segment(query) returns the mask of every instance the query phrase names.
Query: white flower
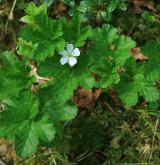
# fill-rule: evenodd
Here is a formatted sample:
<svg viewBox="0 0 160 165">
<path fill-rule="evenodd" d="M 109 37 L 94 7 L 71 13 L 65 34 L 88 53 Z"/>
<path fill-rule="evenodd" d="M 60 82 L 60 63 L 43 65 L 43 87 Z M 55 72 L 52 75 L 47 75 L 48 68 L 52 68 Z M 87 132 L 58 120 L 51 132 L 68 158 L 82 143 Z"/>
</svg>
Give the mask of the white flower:
<svg viewBox="0 0 160 165">
<path fill-rule="evenodd" d="M 80 52 L 78 48 L 76 48 L 74 49 L 72 44 L 67 44 L 66 46 L 66 50 L 64 50 L 61 52 L 58 53 L 62 56 L 60 60 L 61 65 L 63 65 L 67 63 L 69 63 L 70 66 L 74 66 L 77 62 L 77 58 L 80 54 Z"/>
</svg>

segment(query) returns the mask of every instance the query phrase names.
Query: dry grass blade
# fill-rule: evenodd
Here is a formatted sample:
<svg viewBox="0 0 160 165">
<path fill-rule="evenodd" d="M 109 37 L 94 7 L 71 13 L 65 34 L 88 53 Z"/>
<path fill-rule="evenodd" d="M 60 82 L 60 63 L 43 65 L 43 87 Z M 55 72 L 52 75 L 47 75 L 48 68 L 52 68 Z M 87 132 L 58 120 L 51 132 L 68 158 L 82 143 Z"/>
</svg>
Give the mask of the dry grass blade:
<svg viewBox="0 0 160 165">
<path fill-rule="evenodd" d="M 160 116 L 160 114 L 157 118 L 154 131 L 153 136 L 152 143 L 151 150 L 149 158 L 149 163 L 151 161 L 153 153 L 153 148 L 155 141 L 156 134 L 158 127 Z"/>
</svg>

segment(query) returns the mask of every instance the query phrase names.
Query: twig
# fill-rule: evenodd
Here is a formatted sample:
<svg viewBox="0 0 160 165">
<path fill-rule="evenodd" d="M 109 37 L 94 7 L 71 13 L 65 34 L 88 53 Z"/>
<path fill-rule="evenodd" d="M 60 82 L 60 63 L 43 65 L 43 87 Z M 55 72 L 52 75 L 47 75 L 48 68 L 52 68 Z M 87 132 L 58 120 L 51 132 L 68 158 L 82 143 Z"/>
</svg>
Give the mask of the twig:
<svg viewBox="0 0 160 165">
<path fill-rule="evenodd" d="M 17 2 L 17 0 L 14 0 L 13 4 L 8 17 L 5 27 L 5 34 L 7 34 L 8 25 L 9 21 L 13 16 L 13 12 L 16 4 Z"/>
<path fill-rule="evenodd" d="M 156 121 L 155 128 L 154 127 L 154 132 L 152 142 L 151 150 L 149 158 L 149 163 L 151 161 L 153 153 L 153 148 L 155 140 L 157 130 L 159 122 L 160 115 L 159 115 Z"/>
<path fill-rule="evenodd" d="M 137 23 L 137 21 L 135 21 L 135 22 L 132 26 L 128 34 L 128 36 L 130 36 L 135 27 Z"/>
<path fill-rule="evenodd" d="M 105 100 L 104 103 L 104 104 L 110 111 L 111 112 L 117 117 L 119 117 L 119 116 L 112 108 Z"/>
<path fill-rule="evenodd" d="M 45 77 L 44 79 L 44 77 L 36 76 L 37 80 L 49 81 L 54 79 L 53 78 L 49 78 Z"/>
<path fill-rule="evenodd" d="M 87 150 L 86 152 L 85 152 L 77 157 L 76 156 L 75 162 L 77 163 L 85 159 L 93 154 L 91 151 L 89 154 Z M 87 155 L 87 153 L 88 153 L 88 154 Z"/>
</svg>

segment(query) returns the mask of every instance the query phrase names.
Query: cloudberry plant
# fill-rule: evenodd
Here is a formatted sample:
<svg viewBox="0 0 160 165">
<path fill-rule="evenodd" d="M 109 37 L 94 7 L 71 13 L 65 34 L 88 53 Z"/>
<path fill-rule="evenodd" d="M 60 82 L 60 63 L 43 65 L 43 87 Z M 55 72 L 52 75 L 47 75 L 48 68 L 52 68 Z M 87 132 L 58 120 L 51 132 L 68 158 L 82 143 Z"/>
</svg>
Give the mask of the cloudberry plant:
<svg viewBox="0 0 160 165">
<path fill-rule="evenodd" d="M 126 36 L 118 34 L 117 29 L 106 23 L 101 27 L 93 28 L 82 23 L 77 13 L 70 21 L 63 17 L 58 20 L 51 19 L 47 14 L 47 5 L 37 7 L 32 1 L 26 10 L 26 15 L 21 20 L 26 24 L 20 32 L 16 52 L 2 52 L 0 58 L 0 76 L 1 80 L 0 87 L 0 101 L 4 108 L 0 114 L 0 137 L 4 137 L 15 142 L 15 147 L 17 154 L 23 157 L 29 156 L 37 151 L 38 146 L 42 143 L 48 143 L 53 141 L 56 137 L 57 132 L 63 127 L 63 122 L 72 120 L 77 115 L 77 107 L 72 103 L 71 99 L 76 89 L 80 87 L 87 89 L 91 89 L 94 87 L 103 89 L 107 89 L 111 86 L 117 91 L 121 100 L 125 105 L 132 106 L 136 105 L 140 97 L 149 102 L 158 101 L 160 92 L 155 83 L 160 77 L 159 71 L 160 65 L 159 56 L 160 44 L 155 42 L 150 42 L 142 47 L 142 52 L 148 57 L 148 61 L 137 63 L 134 59 L 130 50 L 135 47 L 135 42 L 130 38 Z M 44 78 L 48 78 L 47 82 L 39 83 L 38 77 Z M 35 91 L 33 87 L 38 81 L 39 84 Z M 37 71 L 33 75 L 33 64 Z M 121 72 L 123 67 L 124 72 Z"/>
</svg>

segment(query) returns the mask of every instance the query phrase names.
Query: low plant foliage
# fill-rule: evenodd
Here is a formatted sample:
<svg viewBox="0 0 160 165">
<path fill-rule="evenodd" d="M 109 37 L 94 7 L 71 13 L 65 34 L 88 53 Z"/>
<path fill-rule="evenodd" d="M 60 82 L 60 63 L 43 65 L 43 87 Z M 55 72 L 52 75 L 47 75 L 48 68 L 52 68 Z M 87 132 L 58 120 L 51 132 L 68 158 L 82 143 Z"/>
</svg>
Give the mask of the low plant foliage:
<svg viewBox="0 0 160 165">
<path fill-rule="evenodd" d="M 107 91 L 110 87 L 116 91 L 123 105 L 130 107 L 135 106 L 141 99 L 147 102 L 152 103 L 157 102 L 160 97 L 160 91 L 156 82 L 160 79 L 160 43 L 155 41 L 146 43 L 141 49 L 142 52 L 148 59 L 138 62 L 135 60 L 131 52 L 132 48 L 136 47 L 136 42 L 129 37 L 120 34 L 116 28 L 108 24 L 103 24 L 103 26 L 94 28 L 84 23 L 81 18 L 81 14 L 86 12 L 80 8 L 84 3 L 88 3 L 91 1 L 82 1 L 78 8 L 82 13 L 75 13 L 72 19 L 61 18 L 53 20 L 47 15 L 47 5 L 45 4 L 38 7 L 32 2 L 27 7 L 25 16 L 20 19 L 26 25 L 21 29 L 15 52 L 2 52 L 0 58 L 0 75 L 1 79 L 0 88 L 0 102 L 4 105 L 4 109 L 0 114 L 0 137 L 4 137 L 15 142 L 15 148 L 18 155 L 22 157 L 26 157 L 36 152 L 39 145 L 43 144 L 47 144 L 53 141 L 61 130 L 65 123 L 75 118 L 77 114 L 77 107 L 72 102 L 72 97 L 78 87 L 86 89 L 99 88 Z M 75 57 L 77 62 L 73 67 L 67 63 L 63 65 L 60 62 L 61 57 L 60 53 L 67 49 L 67 44 L 71 44 L 80 51 L 79 57 Z M 123 9 L 124 1 L 114 3 L 114 7 L 111 0 L 110 8 L 106 8 L 108 16 L 104 19 L 110 19 L 110 10 L 114 10 L 118 6 Z M 48 77 L 48 81 L 44 83 L 40 83 L 38 78 L 44 79 Z M 31 74 L 33 65 L 37 70 L 37 74 Z M 103 11 L 100 16 L 107 15 Z M 35 90 L 33 89 L 36 85 L 38 81 L 38 86 Z M 71 52 L 67 52 L 69 57 Z"/>
</svg>

